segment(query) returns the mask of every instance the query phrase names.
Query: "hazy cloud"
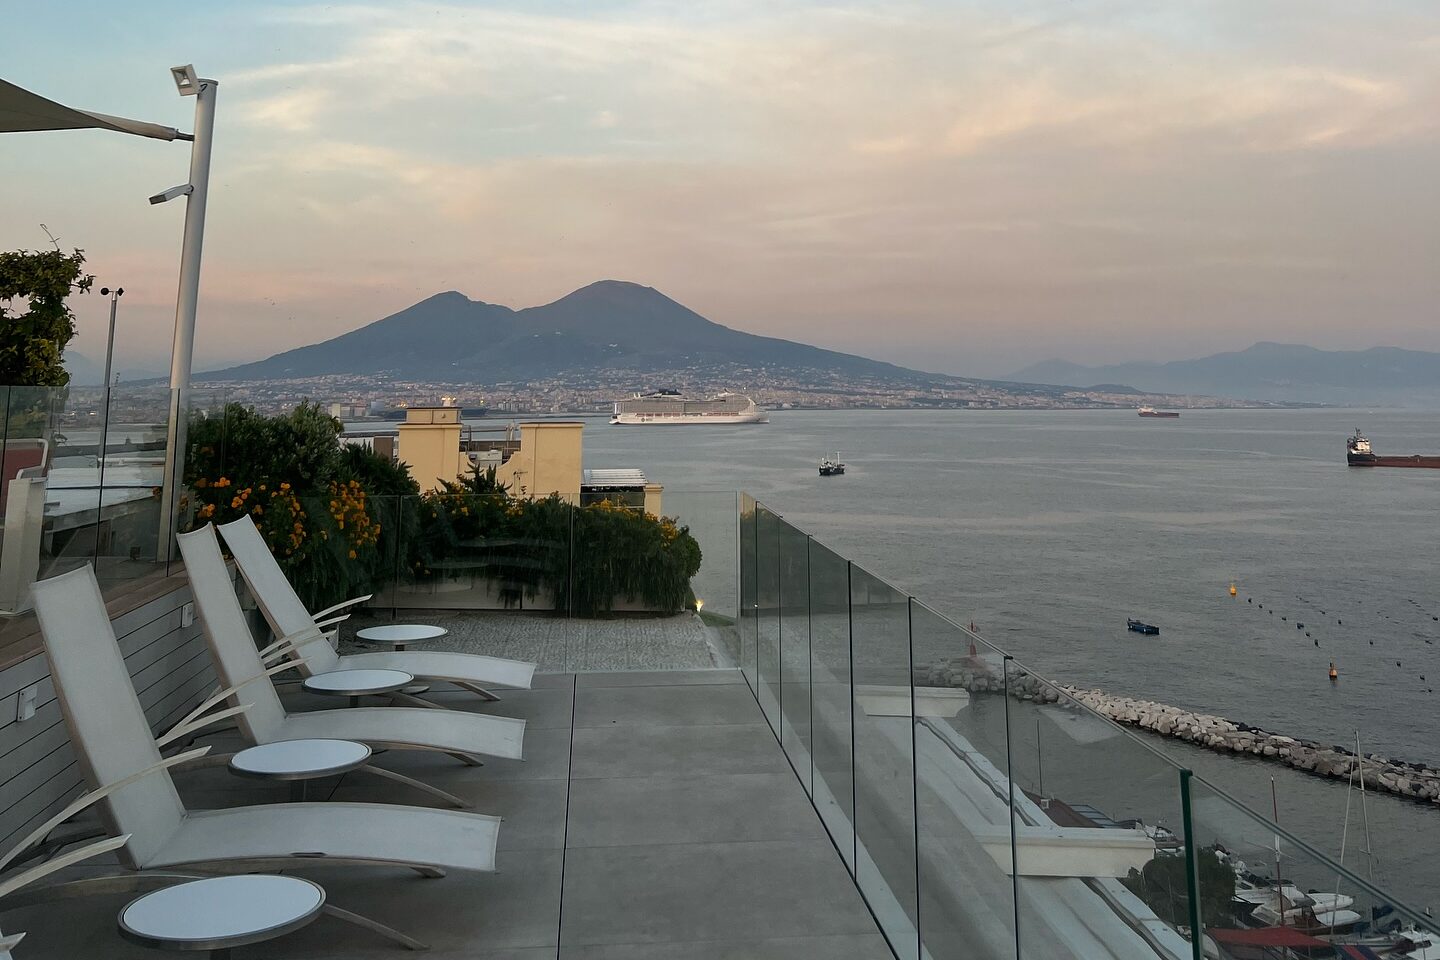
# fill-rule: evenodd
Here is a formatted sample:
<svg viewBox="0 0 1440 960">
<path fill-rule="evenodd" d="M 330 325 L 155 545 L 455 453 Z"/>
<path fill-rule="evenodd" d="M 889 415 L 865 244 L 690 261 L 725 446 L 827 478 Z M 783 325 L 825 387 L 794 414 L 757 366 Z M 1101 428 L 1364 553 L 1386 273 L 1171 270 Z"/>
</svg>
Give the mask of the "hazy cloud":
<svg viewBox="0 0 1440 960">
<path fill-rule="evenodd" d="M 934 368 L 990 374 L 1053 354 L 1093 360 L 1238 348 L 1259 337 L 1361 347 L 1380 340 L 1440 350 L 1433 257 L 1440 249 L 1440 202 L 1433 184 L 1440 113 L 1440 11 L 1410 1 L 1360 5 L 1333 0 L 1098 2 L 855 3 L 841 6 L 730 0 L 713 3 L 299 5 L 230 15 L 228 29 L 242 51 L 225 70 L 200 349 L 215 357 L 257 356 L 352 328 L 445 287 L 518 306 L 543 301 L 605 275 L 650 283 L 722 323 Z M 91 252 L 114 257 L 142 213 L 95 215 L 102 228 Z M 152 222 L 145 270 L 173 271 L 171 223 Z M 158 309 L 143 320 L 163 348 L 168 320 Z M 108 49 L 99 45 L 83 59 L 103 65 Z M 29 219 L 50 207 L 26 203 Z"/>
</svg>

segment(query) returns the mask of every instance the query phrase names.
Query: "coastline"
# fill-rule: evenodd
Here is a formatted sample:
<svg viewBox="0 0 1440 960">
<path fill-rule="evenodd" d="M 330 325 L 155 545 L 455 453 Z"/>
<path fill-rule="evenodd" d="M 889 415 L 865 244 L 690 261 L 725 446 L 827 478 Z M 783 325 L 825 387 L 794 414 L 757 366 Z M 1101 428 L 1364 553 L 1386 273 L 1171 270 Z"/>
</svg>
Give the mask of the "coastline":
<svg viewBox="0 0 1440 960">
<path fill-rule="evenodd" d="M 1108 719 L 1164 737 L 1176 739 L 1224 754 L 1245 754 L 1326 779 L 1350 780 L 1359 772 L 1364 788 L 1398 796 L 1430 806 L 1440 807 L 1440 769 L 1368 753 L 1357 758 L 1354 751 L 1340 745 L 1272 733 L 1255 726 L 1154 701 L 1114 695 L 1101 690 L 1080 688 L 1068 685 L 1051 686 L 1028 674 L 1017 675 L 1006 687 L 1002 670 L 977 655 L 942 660 L 916 667 L 914 678 L 916 685 L 962 687 L 971 693 L 1005 693 L 1028 702 L 1060 703 L 1063 694 Z"/>
</svg>

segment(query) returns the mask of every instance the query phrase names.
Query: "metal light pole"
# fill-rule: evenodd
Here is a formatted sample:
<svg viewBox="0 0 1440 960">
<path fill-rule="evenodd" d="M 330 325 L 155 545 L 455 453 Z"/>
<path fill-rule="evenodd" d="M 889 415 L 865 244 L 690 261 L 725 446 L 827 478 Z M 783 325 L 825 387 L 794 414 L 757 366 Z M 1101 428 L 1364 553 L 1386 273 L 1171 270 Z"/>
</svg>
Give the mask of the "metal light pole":
<svg viewBox="0 0 1440 960">
<path fill-rule="evenodd" d="M 114 289 L 101 288 L 101 295 L 110 297 L 109 328 L 105 366 L 104 381 L 103 407 L 100 436 L 97 445 L 97 462 L 99 470 L 99 487 L 103 505 L 104 476 L 111 401 L 113 350 L 115 339 L 117 306 L 118 298 L 124 294 L 123 288 Z"/>
<path fill-rule="evenodd" d="M 195 117 L 189 183 L 150 197 L 152 205 L 186 195 L 187 201 L 175 321 L 170 382 L 170 412 L 157 558 L 168 563 L 172 556 L 174 537 L 179 514 L 179 488 L 183 479 L 186 436 L 186 412 L 184 396 L 190 385 L 213 129 L 215 100 L 219 81 L 196 77 L 192 66 L 171 68 L 181 96 L 196 96 Z"/>
</svg>

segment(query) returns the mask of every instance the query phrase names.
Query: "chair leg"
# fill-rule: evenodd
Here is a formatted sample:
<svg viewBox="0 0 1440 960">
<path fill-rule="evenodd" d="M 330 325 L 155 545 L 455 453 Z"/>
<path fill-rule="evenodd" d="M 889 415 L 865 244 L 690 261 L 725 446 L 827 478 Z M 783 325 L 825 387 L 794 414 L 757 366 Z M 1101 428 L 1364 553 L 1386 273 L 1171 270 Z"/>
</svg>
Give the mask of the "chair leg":
<svg viewBox="0 0 1440 960">
<path fill-rule="evenodd" d="M 456 751 L 446 751 L 450 755 L 460 760 L 468 766 L 483 766 L 484 762 L 474 755 Z"/>
<path fill-rule="evenodd" d="M 499 701 L 501 698 L 488 690 L 474 683 L 466 681 L 455 680 L 451 682 L 457 686 L 481 696 L 484 700 L 492 702 Z"/>
<path fill-rule="evenodd" d="M 411 786 L 416 789 L 436 797 L 458 808 L 467 809 L 473 808 L 473 804 L 445 791 L 431 785 L 396 772 L 369 764 L 357 768 L 355 772 L 365 772 Z"/>
<path fill-rule="evenodd" d="M 427 944 L 378 921 L 336 906 L 332 903 L 326 902 L 321 911 L 326 915 L 369 931 L 413 951 L 422 951 L 430 949 Z"/>
<path fill-rule="evenodd" d="M 397 691 L 386 695 L 392 702 L 409 706 L 443 710 L 450 708 L 401 691 Z"/>
</svg>

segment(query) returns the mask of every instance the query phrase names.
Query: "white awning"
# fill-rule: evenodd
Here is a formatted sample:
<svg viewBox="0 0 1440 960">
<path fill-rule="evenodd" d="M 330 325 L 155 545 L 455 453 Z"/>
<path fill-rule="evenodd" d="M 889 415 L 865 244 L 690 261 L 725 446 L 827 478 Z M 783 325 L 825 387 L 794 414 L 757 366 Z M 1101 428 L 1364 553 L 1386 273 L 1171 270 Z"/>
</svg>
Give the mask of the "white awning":
<svg viewBox="0 0 1440 960">
<path fill-rule="evenodd" d="M 70 108 L 0 79 L 0 133 L 76 129 L 105 129 L 158 139 L 173 141 L 181 136 L 178 130 L 171 127 Z"/>
<path fill-rule="evenodd" d="M 641 470 L 630 468 L 604 468 L 602 469 L 586 469 L 582 471 L 582 488 L 595 490 L 606 489 L 643 489 L 649 482 Z"/>
</svg>

